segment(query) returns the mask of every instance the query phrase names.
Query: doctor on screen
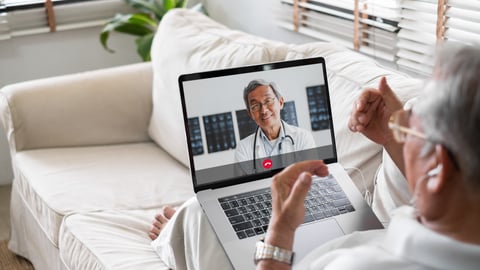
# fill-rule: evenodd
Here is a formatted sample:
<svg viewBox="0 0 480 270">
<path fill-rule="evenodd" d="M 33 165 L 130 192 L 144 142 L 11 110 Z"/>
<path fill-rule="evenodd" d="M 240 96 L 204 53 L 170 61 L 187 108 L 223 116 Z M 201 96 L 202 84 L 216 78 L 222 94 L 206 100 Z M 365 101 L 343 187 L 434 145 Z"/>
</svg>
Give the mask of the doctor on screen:
<svg viewBox="0 0 480 270">
<path fill-rule="evenodd" d="M 254 133 L 243 139 L 238 144 L 235 153 L 235 158 L 236 162 L 258 159 L 286 153 L 315 147 L 314 139 L 311 133 L 307 130 L 290 125 L 281 119 L 280 112 L 284 105 L 284 99 L 278 90 L 274 83 L 258 79 L 259 80 L 253 80 L 245 87 L 243 95 L 248 115 L 256 122 L 257 127 Z"/>
</svg>

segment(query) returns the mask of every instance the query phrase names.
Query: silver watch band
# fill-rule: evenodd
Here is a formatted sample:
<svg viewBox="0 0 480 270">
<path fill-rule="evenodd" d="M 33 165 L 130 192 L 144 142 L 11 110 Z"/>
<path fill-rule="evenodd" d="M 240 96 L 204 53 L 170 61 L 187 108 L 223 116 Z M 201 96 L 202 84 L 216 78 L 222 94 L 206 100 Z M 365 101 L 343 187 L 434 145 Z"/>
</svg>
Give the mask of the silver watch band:
<svg viewBox="0 0 480 270">
<path fill-rule="evenodd" d="M 255 266 L 260 260 L 269 259 L 275 260 L 277 261 L 291 265 L 292 265 L 294 256 L 294 252 L 293 252 L 289 250 L 278 247 L 265 243 L 261 240 L 256 243 L 256 247 L 254 257 Z"/>
</svg>

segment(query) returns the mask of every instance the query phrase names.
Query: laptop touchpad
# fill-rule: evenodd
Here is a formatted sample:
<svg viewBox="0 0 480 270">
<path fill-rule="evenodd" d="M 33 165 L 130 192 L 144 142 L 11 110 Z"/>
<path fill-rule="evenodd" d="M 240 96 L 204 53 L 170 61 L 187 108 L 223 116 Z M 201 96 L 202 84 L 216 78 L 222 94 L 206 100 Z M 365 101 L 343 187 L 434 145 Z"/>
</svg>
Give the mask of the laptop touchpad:
<svg viewBox="0 0 480 270">
<path fill-rule="evenodd" d="M 339 237 L 345 235 L 338 224 L 335 219 L 329 219 L 317 223 L 311 224 L 305 224 L 299 227 L 296 232 L 295 237 L 294 249 L 295 253 L 295 261 L 298 262 L 310 252 L 314 249 L 331 240 Z"/>
</svg>

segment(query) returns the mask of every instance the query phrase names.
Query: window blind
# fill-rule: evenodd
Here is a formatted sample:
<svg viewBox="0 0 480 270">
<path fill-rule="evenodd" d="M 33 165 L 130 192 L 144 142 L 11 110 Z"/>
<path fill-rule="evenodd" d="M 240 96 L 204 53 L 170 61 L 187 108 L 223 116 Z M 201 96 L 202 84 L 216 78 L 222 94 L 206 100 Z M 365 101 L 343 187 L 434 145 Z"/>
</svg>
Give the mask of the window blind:
<svg viewBox="0 0 480 270">
<path fill-rule="evenodd" d="M 443 35 L 444 39 L 465 43 L 471 45 L 480 45 L 480 1 L 476 0 L 449 0 L 445 2 L 445 18 L 443 28 Z"/>
<path fill-rule="evenodd" d="M 432 72 L 434 47 L 440 41 L 454 41 L 476 46 L 480 45 L 480 0 L 393 0 L 389 1 L 373 0 L 280 0 L 282 4 L 282 13 L 280 13 L 280 26 L 325 41 L 330 41 L 375 57 L 390 61 L 398 68 L 411 71 L 424 76 Z"/>
<path fill-rule="evenodd" d="M 131 7 L 121 0 L 99 0 L 95 1 L 53 1 L 53 8 L 56 26 L 54 30 L 59 31 L 98 26 L 103 25 L 106 21 L 117 13 L 128 13 L 133 11 Z M 0 40 L 7 39 L 17 36 L 44 33 L 51 31 L 48 22 L 46 9 L 44 5 L 45 1 L 2 1 L 0 8 Z"/>
<path fill-rule="evenodd" d="M 396 34 L 398 31 L 398 22 L 400 18 L 400 6 L 398 1 L 360 0 L 281 0 L 283 9 L 284 10 L 279 23 L 281 27 L 294 31 L 319 39 L 335 42 L 348 48 L 358 50 L 364 53 L 387 60 L 393 61 L 395 56 Z"/>
<path fill-rule="evenodd" d="M 400 30 L 398 34 L 397 51 L 397 58 L 396 63 L 401 67 L 416 72 L 420 72 L 424 74 L 430 73 L 433 66 L 433 48 L 437 41 L 436 31 L 437 27 L 437 0 L 406 0 L 402 2 L 401 19 L 399 24 Z"/>
</svg>

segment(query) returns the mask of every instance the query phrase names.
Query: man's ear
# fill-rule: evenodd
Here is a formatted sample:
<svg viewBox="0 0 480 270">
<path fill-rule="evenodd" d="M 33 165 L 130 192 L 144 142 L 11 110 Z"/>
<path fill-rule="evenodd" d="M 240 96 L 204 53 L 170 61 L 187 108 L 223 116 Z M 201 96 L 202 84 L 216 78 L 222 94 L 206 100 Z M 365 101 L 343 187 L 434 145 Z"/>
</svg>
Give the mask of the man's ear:
<svg viewBox="0 0 480 270">
<path fill-rule="evenodd" d="M 429 177 L 428 179 L 427 188 L 429 192 L 434 193 L 439 193 L 445 187 L 447 183 L 447 179 L 451 174 L 453 169 L 453 165 L 451 160 L 446 149 L 443 145 L 437 144 L 435 147 L 434 157 L 437 163 L 436 167 L 427 173 Z"/>
<path fill-rule="evenodd" d="M 280 109 L 283 109 L 284 104 L 284 100 L 283 95 L 279 100 L 280 105 Z"/>
</svg>

